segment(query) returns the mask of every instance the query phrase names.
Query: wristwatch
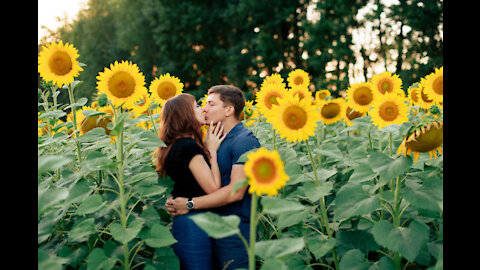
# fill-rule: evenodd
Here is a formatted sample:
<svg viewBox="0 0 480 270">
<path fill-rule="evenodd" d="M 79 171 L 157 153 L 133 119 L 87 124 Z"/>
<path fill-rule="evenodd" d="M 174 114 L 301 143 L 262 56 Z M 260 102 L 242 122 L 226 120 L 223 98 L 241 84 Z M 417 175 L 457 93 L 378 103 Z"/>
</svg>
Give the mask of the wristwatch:
<svg viewBox="0 0 480 270">
<path fill-rule="evenodd" d="M 191 197 L 189 198 L 188 199 L 188 200 L 186 204 L 186 208 L 189 210 L 193 210 L 195 205 L 192 197 Z"/>
</svg>

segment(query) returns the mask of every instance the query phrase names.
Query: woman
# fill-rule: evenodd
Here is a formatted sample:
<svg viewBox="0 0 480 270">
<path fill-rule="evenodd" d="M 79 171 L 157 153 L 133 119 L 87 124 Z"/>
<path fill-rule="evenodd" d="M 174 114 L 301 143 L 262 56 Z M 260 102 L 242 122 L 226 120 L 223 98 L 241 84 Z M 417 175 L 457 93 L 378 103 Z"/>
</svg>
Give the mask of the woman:
<svg viewBox="0 0 480 270">
<path fill-rule="evenodd" d="M 201 127 L 205 122 L 203 110 L 197 103 L 194 97 L 189 94 L 182 93 L 168 100 L 163 106 L 161 116 L 161 126 L 158 137 L 168 146 L 164 148 L 159 147 L 156 152 L 157 160 L 157 171 L 164 175 L 168 175 L 174 182 L 172 197 L 183 197 L 190 198 L 208 194 L 220 188 L 221 182 L 221 177 L 217 161 L 217 150 L 226 135 L 222 136 L 223 126 L 217 125 L 214 130 L 211 123 L 203 143 Z M 174 251 L 179 258 L 181 269 L 212 269 L 212 261 L 211 244 L 208 235 L 188 217 L 202 212 L 193 210 L 189 214 L 176 217 L 173 217 L 172 234 L 178 242 L 172 245 Z"/>
</svg>

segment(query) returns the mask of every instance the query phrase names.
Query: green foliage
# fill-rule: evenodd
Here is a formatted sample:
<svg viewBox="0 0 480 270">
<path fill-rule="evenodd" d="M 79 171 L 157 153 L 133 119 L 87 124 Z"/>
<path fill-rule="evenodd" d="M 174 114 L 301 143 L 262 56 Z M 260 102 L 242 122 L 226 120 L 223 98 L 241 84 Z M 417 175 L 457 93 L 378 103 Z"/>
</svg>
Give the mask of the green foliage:
<svg viewBox="0 0 480 270">
<path fill-rule="evenodd" d="M 278 150 L 290 179 L 276 197 L 261 196 L 259 202 L 257 235 L 255 252 L 257 263 L 263 270 L 275 267 L 286 269 L 312 267 L 320 265 L 344 269 L 394 269 L 414 264 L 421 269 L 431 268 L 442 269 L 443 231 L 443 169 L 442 156 L 431 161 L 426 153 L 421 154 L 415 164 L 411 158 L 395 154 L 399 144 L 417 119 L 418 115 L 401 125 L 392 125 L 380 130 L 371 125 L 371 116 L 354 119 L 355 125 L 348 127 L 342 121 L 326 126 L 319 121 L 315 136 L 309 138 L 314 166 L 303 143 L 289 143 L 277 135 L 273 146 L 272 125 L 266 122 L 257 122 L 248 128 L 255 133 L 263 147 Z M 60 130 L 54 124 L 51 131 L 38 137 L 38 240 L 39 264 L 54 268 L 67 266 L 77 270 L 83 267 L 109 269 L 122 266 L 127 269 L 142 265 L 147 269 L 179 269 L 178 260 L 170 246 L 176 242 L 169 229 L 172 221 L 164 206 L 165 200 L 172 188 L 171 180 L 157 176 L 151 154 L 155 148 L 164 144 L 154 133 L 153 128 L 147 130 L 136 126 L 139 120 L 130 118 L 118 108 L 108 136 L 101 126 L 77 137 L 70 137 L 66 130 Z M 221 216 L 208 212 L 194 215 L 190 218 L 211 236 L 217 238 L 240 234 L 238 216 Z M 58 104 L 38 116 L 44 121 L 57 120 L 67 106 Z M 89 111 L 87 115 L 96 115 L 96 111 Z M 74 126 L 69 121 L 62 126 Z M 247 184 L 246 178 L 239 186 Z M 246 160 L 246 154 L 239 159 Z M 312 168 L 318 168 L 315 175 Z"/>
</svg>

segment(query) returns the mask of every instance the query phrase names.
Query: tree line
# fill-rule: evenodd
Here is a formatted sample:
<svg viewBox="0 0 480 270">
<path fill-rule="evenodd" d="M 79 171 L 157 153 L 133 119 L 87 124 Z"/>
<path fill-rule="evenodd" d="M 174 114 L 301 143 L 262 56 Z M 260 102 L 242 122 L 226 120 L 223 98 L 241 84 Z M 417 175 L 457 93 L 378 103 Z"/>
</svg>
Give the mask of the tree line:
<svg viewBox="0 0 480 270">
<path fill-rule="evenodd" d="M 79 62 L 86 64 L 78 79 L 85 82 L 76 88 L 75 98 L 88 97 L 90 102 L 96 97 L 96 75 L 115 61 L 129 60 L 137 64 L 145 76 L 147 88 L 153 79 L 165 73 L 178 77 L 184 85 L 184 91 L 192 94 L 198 98 L 202 97 L 210 86 L 217 84 L 234 84 L 243 90 L 247 99 L 251 99 L 265 77 L 273 73 L 279 73 L 284 79 L 294 68 L 301 68 L 311 75 L 311 91 L 329 89 L 335 97 L 347 89 L 351 81 L 365 81 L 380 72 L 389 71 L 401 76 L 404 92 L 413 83 L 443 65 L 443 0 L 400 0 L 394 1 L 372 0 L 286 0 L 278 1 L 256 0 L 235 0 L 225 1 L 203 0 L 141 0 L 89 0 L 73 22 L 65 22 L 60 28 L 41 40 L 38 49 L 48 42 L 61 40 L 73 44 L 79 51 Z M 67 93 L 61 93 L 57 100 L 64 104 L 68 103 Z M 39 76 L 39 89 L 43 86 Z"/>
</svg>

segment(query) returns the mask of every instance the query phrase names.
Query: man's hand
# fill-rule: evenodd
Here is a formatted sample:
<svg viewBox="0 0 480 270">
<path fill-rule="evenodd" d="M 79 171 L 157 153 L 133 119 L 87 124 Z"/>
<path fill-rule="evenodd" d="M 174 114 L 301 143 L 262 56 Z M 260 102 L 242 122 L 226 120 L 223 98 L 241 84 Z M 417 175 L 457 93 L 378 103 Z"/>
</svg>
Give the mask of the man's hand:
<svg viewBox="0 0 480 270">
<path fill-rule="evenodd" d="M 178 197 L 174 199 L 170 197 L 166 200 L 165 206 L 167 210 L 172 216 L 176 216 L 185 214 L 189 212 L 190 211 L 186 208 L 187 198 L 179 197 Z"/>
</svg>

